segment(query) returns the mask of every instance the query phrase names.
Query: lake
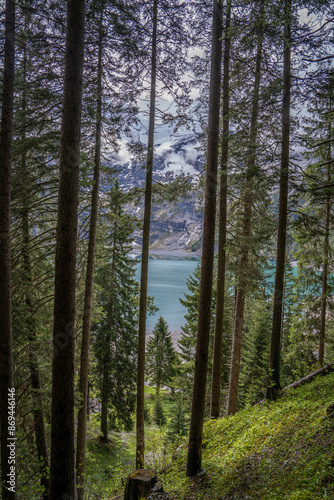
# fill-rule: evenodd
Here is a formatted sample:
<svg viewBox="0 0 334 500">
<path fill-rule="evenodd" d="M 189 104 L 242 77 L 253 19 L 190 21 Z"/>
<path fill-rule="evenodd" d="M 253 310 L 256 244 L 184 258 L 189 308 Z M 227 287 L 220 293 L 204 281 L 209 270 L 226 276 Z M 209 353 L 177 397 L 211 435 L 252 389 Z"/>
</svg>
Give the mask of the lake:
<svg viewBox="0 0 334 500">
<path fill-rule="evenodd" d="M 184 298 L 184 294 L 188 291 L 186 283 L 187 279 L 195 270 L 200 260 L 193 260 L 155 259 L 150 259 L 148 271 L 148 295 L 154 296 L 154 303 L 159 309 L 159 311 L 147 317 L 146 326 L 147 333 L 151 332 L 160 315 L 167 321 L 170 331 L 175 332 L 179 331 L 185 322 L 184 317 L 186 310 L 179 301 L 179 298 Z M 140 282 L 140 262 L 137 263 L 136 279 Z"/>
<path fill-rule="evenodd" d="M 199 263 L 199 260 L 174 259 L 154 258 L 150 258 L 149 262 L 148 281 L 148 295 L 154 296 L 154 303 L 159 309 L 159 311 L 147 317 L 146 328 L 147 332 L 151 333 L 160 315 L 167 321 L 171 332 L 180 332 L 181 328 L 185 322 L 184 317 L 186 310 L 179 301 L 179 298 L 184 298 L 184 293 L 188 292 L 186 281 L 189 276 L 192 275 Z M 272 262 L 267 272 L 269 290 L 272 294 L 275 280 L 275 263 Z M 140 262 L 137 263 L 136 278 L 140 283 Z M 295 277 L 297 273 L 295 264 L 292 268 L 292 272 Z M 179 336 L 172 336 L 178 339 Z"/>
</svg>

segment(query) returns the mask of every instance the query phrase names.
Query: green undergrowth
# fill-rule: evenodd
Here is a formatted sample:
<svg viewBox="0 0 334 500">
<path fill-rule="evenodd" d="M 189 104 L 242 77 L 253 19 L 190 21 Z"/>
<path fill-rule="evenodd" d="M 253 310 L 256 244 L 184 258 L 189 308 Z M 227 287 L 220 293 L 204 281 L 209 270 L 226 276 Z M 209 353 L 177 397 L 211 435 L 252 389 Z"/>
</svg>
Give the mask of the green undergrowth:
<svg viewBox="0 0 334 500">
<path fill-rule="evenodd" d="M 136 432 L 124 432 L 108 431 L 109 443 L 103 443 L 100 438 L 100 413 L 92 413 L 87 424 L 86 464 L 85 471 L 85 492 L 84 499 L 106 500 L 122 494 L 124 487 L 124 482 L 127 475 L 135 469 L 136 443 Z M 145 398 L 150 417 L 149 422 L 145 422 L 145 466 L 154 469 L 157 473 L 166 467 L 171 461 L 173 447 L 166 443 L 167 424 L 163 426 L 156 425 L 153 420 L 153 410 L 156 397 L 156 389 L 145 385 Z M 171 404 L 168 395 L 168 391 L 161 390 L 160 395 L 167 422 Z"/>
<path fill-rule="evenodd" d="M 100 437 L 89 437 L 87 441 L 86 450 L 85 496 L 88 499 L 107 499 L 111 498 L 123 489 L 123 479 L 130 471 L 134 469 L 134 453 L 129 443 L 129 433 L 118 433 L 114 432 L 109 434 L 109 443 L 101 442 Z"/>
<path fill-rule="evenodd" d="M 277 402 L 269 402 L 246 409 L 231 417 L 207 421 L 204 428 L 203 451 L 202 461 L 203 471 L 193 479 L 185 479 L 186 445 L 180 448 L 177 456 L 161 476 L 165 489 L 173 500 L 180 499 L 240 500 L 244 499 L 265 500 L 307 500 L 334 499 L 334 421 L 326 416 L 326 407 L 334 401 L 334 373 L 324 376 L 319 376 L 312 383 L 287 392 Z"/>
</svg>

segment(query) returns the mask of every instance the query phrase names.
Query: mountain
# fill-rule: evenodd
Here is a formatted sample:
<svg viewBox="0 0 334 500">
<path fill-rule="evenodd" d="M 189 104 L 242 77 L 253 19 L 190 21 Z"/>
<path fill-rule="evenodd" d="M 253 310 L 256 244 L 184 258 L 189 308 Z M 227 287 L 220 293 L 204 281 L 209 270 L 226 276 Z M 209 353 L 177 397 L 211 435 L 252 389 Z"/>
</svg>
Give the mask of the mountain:
<svg viewBox="0 0 334 500">
<path fill-rule="evenodd" d="M 203 222 L 203 213 L 199 200 L 199 191 L 195 189 L 186 197 L 174 202 L 165 201 L 160 204 L 153 204 L 150 240 L 151 249 L 156 251 L 193 252 L 199 252 Z M 190 132 L 183 132 L 162 134 L 155 143 L 154 156 L 153 182 L 164 184 L 169 183 L 178 177 L 195 186 L 203 169 L 204 158 L 200 150 L 199 134 L 195 129 Z M 145 182 L 145 164 L 133 161 L 122 147 L 120 153 L 110 158 L 111 166 L 117 170 L 119 184 L 121 189 L 126 190 L 136 187 L 142 187 Z M 145 148 L 145 136 L 139 131 L 133 131 L 133 142 L 138 142 Z M 134 204 L 127 208 L 140 219 L 143 214 L 143 205 L 138 206 Z M 137 230 L 134 235 L 135 239 L 134 248 L 139 250 L 141 245 L 141 231 Z"/>
</svg>

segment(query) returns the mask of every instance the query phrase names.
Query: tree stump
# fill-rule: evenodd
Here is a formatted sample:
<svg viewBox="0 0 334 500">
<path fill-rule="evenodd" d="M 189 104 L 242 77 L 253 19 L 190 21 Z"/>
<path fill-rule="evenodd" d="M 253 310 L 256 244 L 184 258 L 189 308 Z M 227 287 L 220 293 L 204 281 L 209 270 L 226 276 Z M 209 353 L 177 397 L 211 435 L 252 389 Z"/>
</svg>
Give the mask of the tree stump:
<svg viewBox="0 0 334 500">
<path fill-rule="evenodd" d="M 147 469 L 137 469 L 128 475 L 126 482 L 124 496 L 124 500 L 138 500 L 145 499 L 151 493 L 154 486 L 157 482 L 157 478 L 153 470 Z"/>
</svg>

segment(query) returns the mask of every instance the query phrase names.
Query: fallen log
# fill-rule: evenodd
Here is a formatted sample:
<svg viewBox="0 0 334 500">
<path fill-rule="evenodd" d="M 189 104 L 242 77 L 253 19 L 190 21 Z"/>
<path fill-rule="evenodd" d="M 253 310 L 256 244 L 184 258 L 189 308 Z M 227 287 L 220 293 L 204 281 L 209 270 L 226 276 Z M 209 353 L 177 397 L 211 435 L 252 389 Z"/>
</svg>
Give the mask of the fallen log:
<svg viewBox="0 0 334 500">
<path fill-rule="evenodd" d="M 299 386 L 309 382 L 313 380 L 317 375 L 322 374 L 324 375 L 328 373 L 334 369 L 334 362 L 331 363 L 313 372 L 302 378 L 287 386 L 282 389 L 281 388 L 280 395 L 284 392 L 289 389 L 293 389 Z M 253 406 L 261 405 L 267 401 L 267 399 L 262 399 L 262 400 L 254 404 Z"/>
<path fill-rule="evenodd" d="M 293 383 L 285 387 L 280 392 L 284 392 L 289 389 L 293 389 L 299 386 L 309 382 L 313 380 L 317 375 L 322 374 L 326 374 L 326 372 L 331 372 L 334 368 L 334 362 L 331 363 L 313 372 Z"/>
</svg>

